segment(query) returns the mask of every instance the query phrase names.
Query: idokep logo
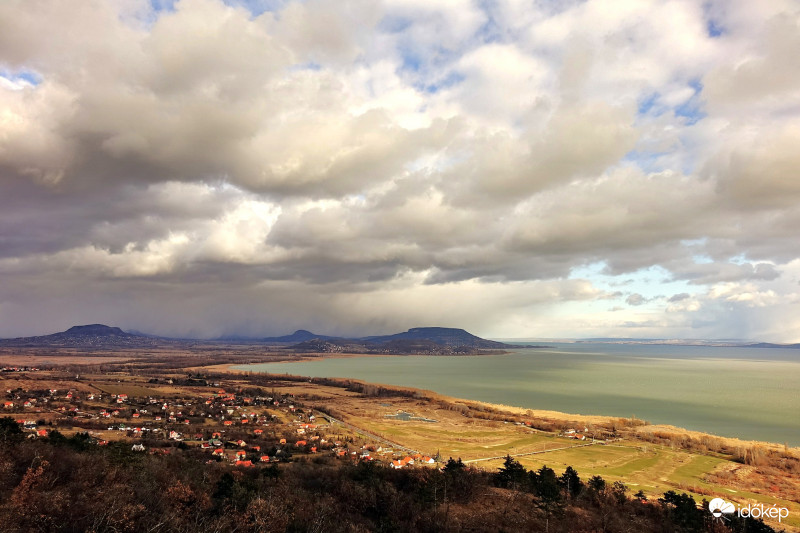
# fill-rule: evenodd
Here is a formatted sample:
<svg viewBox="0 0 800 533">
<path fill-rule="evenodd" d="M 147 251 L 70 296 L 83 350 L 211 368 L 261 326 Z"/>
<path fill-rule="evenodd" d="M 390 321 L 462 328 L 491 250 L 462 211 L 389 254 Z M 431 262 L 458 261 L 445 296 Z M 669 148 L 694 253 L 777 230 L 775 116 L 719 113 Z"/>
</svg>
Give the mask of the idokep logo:
<svg viewBox="0 0 800 533">
<path fill-rule="evenodd" d="M 714 517 L 719 518 L 724 514 L 733 514 L 736 510 L 735 505 L 720 498 L 714 498 L 708 503 L 709 510 Z"/>
<path fill-rule="evenodd" d="M 721 498 L 714 498 L 708 504 L 709 510 L 714 517 L 718 518 L 736 513 L 741 518 L 751 517 L 755 519 L 777 519 L 780 523 L 783 518 L 788 517 L 789 512 L 787 508 L 780 508 L 776 505 L 764 507 L 764 504 L 748 505 L 745 507 L 737 507 L 736 505 Z"/>
</svg>

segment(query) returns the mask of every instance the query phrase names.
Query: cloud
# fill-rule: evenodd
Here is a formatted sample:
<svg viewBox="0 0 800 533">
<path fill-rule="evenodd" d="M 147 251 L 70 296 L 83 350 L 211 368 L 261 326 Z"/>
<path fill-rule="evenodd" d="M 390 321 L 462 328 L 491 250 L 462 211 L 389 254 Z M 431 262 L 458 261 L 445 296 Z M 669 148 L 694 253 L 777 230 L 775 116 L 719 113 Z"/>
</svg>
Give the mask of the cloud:
<svg viewBox="0 0 800 533">
<path fill-rule="evenodd" d="M 690 294 L 686 293 L 681 293 L 673 295 L 669 299 L 668 297 L 668 302 L 673 303 L 683 301 L 690 298 L 691 296 Z"/>
<path fill-rule="evenodd" d="M 304 326 L 351 334 L 435 323 L 475 329 L 485 335 L 610 336 L 634 330 L 648 336 L 718 336 L 739 332 L 800 340 L 800 324 L 787 321 L 783 330 L 764 318 L 793 311 L 797 290 L 798 164 L 800 79 L 795 58 L 797 14 L 781 2 L 633 3 L 582 2 L 549 4 L 398 1 L 335 3 L 326 0 L 241 3 L 216 0 L 182 0 L 164 5 L 138 0 L 91 1 L 75 6 L 52 0 L 0 2 L 0 325 L 0 336 L 57 329 L 74 321 L 106 319 L 166 334 L 273 333 Z M 572 279 L 575 269 L 598 264 L 603 268 Z M 640 276 L 650 268 L 664 273 L 647 283 Z"/>
<path fill-rule="evenodd" d="M 628 305 L 635 306 L 640 306 L 646 304 L 648 301 L 648 299 L 641 295 L 642 294 L 634 293 L 627 297 L 625 301 Z"/>
</svg>

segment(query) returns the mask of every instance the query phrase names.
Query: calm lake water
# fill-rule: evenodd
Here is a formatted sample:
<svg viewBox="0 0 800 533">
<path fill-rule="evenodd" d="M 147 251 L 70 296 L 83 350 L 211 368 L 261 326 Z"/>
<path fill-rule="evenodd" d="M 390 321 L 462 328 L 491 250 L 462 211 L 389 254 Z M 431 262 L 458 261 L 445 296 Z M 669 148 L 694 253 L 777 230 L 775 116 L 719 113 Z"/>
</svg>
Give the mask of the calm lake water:
<svg viewBox="0 0 800 533">
<path fill-rule="evenodd" d="M 527 349 L 496 356 L 407 356 L 325 359 L 303 362 L 245 365 L 234 367 L 243 370 L 320 377 L 339 377 L 432 390 L 449 396 L 534 409 L 545 409 L 572 413 L 636 417 L 655 423 L 664 423 L 718 435 L 800 445 L 800 350 L 785 349 L 635 345 L 588 343 L 554 343 L 547 349 Z"/>
</svg>

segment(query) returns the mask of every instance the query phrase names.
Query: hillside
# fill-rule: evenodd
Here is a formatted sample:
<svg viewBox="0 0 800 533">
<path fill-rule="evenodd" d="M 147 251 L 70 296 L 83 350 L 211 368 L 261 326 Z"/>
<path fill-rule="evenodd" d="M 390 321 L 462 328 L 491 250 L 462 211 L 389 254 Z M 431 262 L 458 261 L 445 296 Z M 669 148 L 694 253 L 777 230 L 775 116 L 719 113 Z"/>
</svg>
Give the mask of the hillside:
<svg viewBox="0 0 800 533">
<path fill-rule="evenodd" d="M 289 335 L 270 337 L 259 339 L 261 342 L 272 343 L 298 343 L 317 339 L 326 340 L 336 338 L 331 336 L 315 334 L 307 330 L 300 329 Z"/>
<path fill-rule="evenodd" d="M 101 324 L 74 326 L 65 331 L 48 335 L 7 339 L 0 340 L 0 346 L 33 347 L 68 347 L 91 348 L 126 347 L 151 346 L 162 342 L 164 340 L 147 336 L 128 333 L 117 327 L 112 327 Z"/>
<path fill-rule="evenodd" d="M 517 349 L 525 347 L 483 339 L 462 329 L 437 327 L 419 327 L 397 334 L 356 338 L 344 338 L 316 334 L 308 330 L 300 329 L 289 335 L 261 338 L 222 337 L 209 341 L 201 341 L 189 339 L 170 339 L 139 333 L 126 332 L 120 328 L 101 324 L 74 326 L 65 331 L 48 335 L 16 338 L 0 340 L 0 346 L 12 347 L 43 347 L 88 348 L 151 347 L 164 345 L 169 346 L 200 343 L 221 344 L 281 345 L 284 349 L 295 352 L 316 353 L 369 353 L 392 354 L 446 355 L 457 354 L 479 354 L 491 350 Z"/>
<path fill-rule="evenodd" d="M 400 340 L 418 341 L 425 340 L 452 347 L 470 347 L 480 349 L 499 349 L 518 348 L 518 347 L 499 342 L 483 339 L 472 334 L 462 329 L 456 328 L 432 327 L 419 327 L 412 328 L 405 332 L 391 335 L 368 337 L 364 339 L 374 343 L 383 343 Z"/>
</svg>

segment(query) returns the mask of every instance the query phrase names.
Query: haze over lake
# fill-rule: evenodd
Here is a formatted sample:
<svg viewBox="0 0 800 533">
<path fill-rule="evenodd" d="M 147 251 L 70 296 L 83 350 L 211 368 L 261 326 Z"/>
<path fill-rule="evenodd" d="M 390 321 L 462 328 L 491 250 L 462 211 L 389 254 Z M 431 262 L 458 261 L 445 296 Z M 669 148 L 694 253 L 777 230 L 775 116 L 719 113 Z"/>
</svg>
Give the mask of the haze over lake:
<svg viewBox="0 0 800 533">
<path fill-rule="evenodd" d="M 553 348 L 521 350 L 497 356 L 408 356 L 329 358 L 300 362 L 241 365 L 235 369 L 316 377 L 339 377 L 432 390 L 449 396 L 536 409 L 543 409 L 584 414 L 636 417 L 655 423 L 669 424 L 717 435 L 800 445 L 800 350 L 787 349 L 606 344 L 594 343 L 549 343 Z"/>
</svg>

